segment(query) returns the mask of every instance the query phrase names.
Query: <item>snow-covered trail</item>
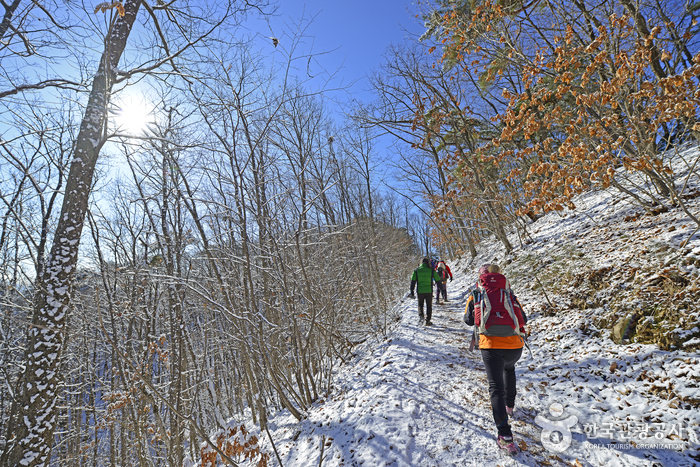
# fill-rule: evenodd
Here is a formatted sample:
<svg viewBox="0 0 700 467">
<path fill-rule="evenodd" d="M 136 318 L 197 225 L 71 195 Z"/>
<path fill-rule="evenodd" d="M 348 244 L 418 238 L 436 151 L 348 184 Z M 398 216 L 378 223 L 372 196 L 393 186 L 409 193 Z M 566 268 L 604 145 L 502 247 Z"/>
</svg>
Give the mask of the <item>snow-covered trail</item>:
<svg viewBox="0 0 700 467">
<path fill-rule="evenodd" d="M 544 456 L 530 454 L 530 446 L 537 444 L 535 430 L 530 421 L 515 421 L 513 427 L 522 452 L 515 458 L 507 457 L 497 449 L 486 380 L 480 354 L 468 350 L 471 331 L 462 321 L 467 286 L 456 282 L 456 286 L 448 285 L 451 301 L 446 304 L 433 306 L 433 326 L 418 325 L 417 301 L 408 299 L 401 305 L 401 320 L 388 339 L 372 349 L 368 348 L 339 373 L 332 395 L 309 412 L 309 418 L 297 424 L 292 418 L 283 422 L 279 416 L 271 421 L 280 451 L 284 453 L 283 460 L 284 466 L 319 465 L 321 444 L 325 441 L 323 466 L 429 466 L 547 465 Z"/>
<path fill-rule="evenodd" d="M 581 194 L 576 200 L 578 211 L 546 214 L 530 226 L 526 242 L 512 231 L 511 243 L 519 246 L 509 254 L 495 238 L 481 242 L 478 257 L 456 260 L 450 264 L 455 280 L 447 284 L 450 303 L 434 307 L 433 327 L 419 326 L 416 300 L 405 299 L 392 310 L 400 316 L 384 341 L 369 341 L 353 350 L 356 355 L 334 373 L 332 392 L 307 410 L 308 417 L 298 423 L 286 410 L 269 415 L 270 428 L 284 467 L 417 466 L 556 466 L 655 467 L 700 465 L 700 360 L 697 306 L 673 307 L 674 313 L 683 313 L 684 328 L 659 327 L 680 335 L 696 337 L 669 351 L 643 341 L 618 344 L 611 340 L 612 321 L 638 308 L 653 306 L 657 296 L 686 303 L 685 294 L 697 294 L 697 279 L 700 266 L 700 239 L 690 218 L 679 209 L 647 216 L 636 205 L 621 201 L 619 195 L 605 190 Z M 503 267 L 528 315 L 532 353 L 526 350 L 516 367 L 518 392 L 515 417 L 510 422 L 521 453 L 510 459 L 496 448 L 496 435 L 480 353 L 468 351 L 471 329 L 461 321 L 469 284 L 475 284 L 477 265 L 495 262 Z M 663 292 L 659 279 L 673 273 L 692 284 L 677 293 Z M 569 437 L 557 444 L 543 436 L 542 423 L 549 423 Z M 653 313 L 645 318 L 648 326 L 656 325 Z M 700 198 L 692 198 L 692 209 L 699 209 Z M 601 272 L 611 272 L 602 280 L 596 279 Z"/>
<path fill-rule="evenodd" d="M 534 317 L 528 325 L 536 332 L 531 343 L 533 354 L 525 350 L 517 366 L 518 388 L 515 417 L 510 421 L 520 453 L 514 457 L 507 456 L 496 447 L 496 432 L 491 413 L 487 383 L 479 351 L 468 352 L 471 329 L 462 322 L 468 287 L 476 277 L 466 273 L 448 285 L 449 303 L 433 307 L 433 326 L 418 325 L 417 300 L 406 299 L 396 307 L 400 317 L 386 340 L 357 348 L 355 357 L 337 372 L 331 394 L 325 399 L 317 401 L 308 412 L 308 418 L 298 422 L 285 411 L 269 417 L 270 427 L 284 467 L 319 466 L 327 467 L 502 466 L 692 466 L 696 463 L 684 453 L 667 449 L 639 449 L 610 444 L 608 449 L 592 443 L 615 443 L 614 438 L 588 439 L 581 429 L 584 422 L 594 420 L 605 421 L 617 411 L 613 405 L 602 407 L 601 402 L 625 402 L 610 395 L 604 374 L 600 380 L 586 373 L 601 366 L 588 359 L 580 360 L 581 354 L 601 351 L 591 340 L 585 348 L 556 331 L 550 336 L 547 330 L 557 318 Z M 542 428 L 536 421 L 537 415 L 555 420 L 549 412 L 552 401 L 564 404 L 568 415 L 577 415 L 579 423 L 571 429 L 572 443 L 562 452 L 547 450 L 542 443 Z M 643 421 L 646 411 L 640 406 L 640 410 L 627 413 L 627 420 Z M 570 322 L 562 325 L 570 333 L 575 334 L 576 328 Z M 658 354 L 649 348 L 649 356 Z"/>
<path fill-rule="evenodd" d="M 420 401 L 413 419 L 414 426 L 413 451 L 407 465 L 470 465 L 481 466 L 496 463 L 500 465 L 536 465 L 526 451 L 512 461 L 499 451 L 495 443 L 496 432 L 491 413 L 488 389 L 480 353 L 467 350 L 472 332 L 461 322 L 465 301 L 463 296 L 445 305 L 434 306 L 432 327 L 415 326 L 416 315 L 409 308 L 401 323 L 406 325 L 408 335 L 402 339 L 394 339 L 391 344 L 393 348 L 387 350 L 399 360 L 405 360 L 408 368 L 399 368 L 395 374 L 400 383 L 403 378 L 407 397 Z M 526 446 L 530 443 L 529 436 L 524 439 Z"/>
</svg>

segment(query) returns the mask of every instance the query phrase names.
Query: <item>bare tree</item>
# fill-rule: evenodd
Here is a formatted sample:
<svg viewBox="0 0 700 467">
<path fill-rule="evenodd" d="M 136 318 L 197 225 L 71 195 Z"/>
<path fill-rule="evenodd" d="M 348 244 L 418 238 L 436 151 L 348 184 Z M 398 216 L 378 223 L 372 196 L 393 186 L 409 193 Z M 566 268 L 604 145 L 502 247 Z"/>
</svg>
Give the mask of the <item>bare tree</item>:
<svg viewBox="0 0 700 467">
<path fill-rule="evenodd" d="M 450 191 L 451 185 L 454 181 L 447 162 L 454 152 L 456 146 L 465 146 L 465 142 L 461 142 L 451 133 L 447 134 L 431 126 L 436 123 L 429 119 L 432 114 L 429 110 L 430 105 L 454 107 L 455 102 L 465 101 L 471 104 L 473 100 L 466 84 L 454 83 L 442 69 L 433 67 L 426 56 L 427 48 L 416 44 L 399 45 L 387 49 L 386 61 L 381 71 L 374 74 L 372 80 L 378 102 L 357 109 L 353 114 L 363 124 L 377 127 L 395 137 L 404 148 L 400 153 L 402 163 L 397 165 L 397 170 L 411 172 L 411 178 L 419 182 L 409 187 L 410 196 L 414 199 L 426 196 L 432 204 L 430 211 L 449 213 L 450 222 L 442 222 L 435 228 L 443 243 L 457 243 L 466 247 L 474 258 L 476 254 L 475 243 L 476 231 L 471 220 L 481 217 L 465 211 Z M 470 182 L 470 188 L 474 193 L 483 192 L 484 186 L 479 187 Z M 424 113 L 428 116 L 426 121 L 417 120 Z M 471 116 L 473 122 L 479 116 L 475 114 Z M 498 216 L 492 216 L 492 220 L 498 220 Z M 472 112 L 481 110 L 476 106 Z M 422 169 L 414 170 L 419 164 Z"/>
<path fill-rule="evenodd" d="M 257 54 L 256 38 L 239 43 L 206 39 L 242 11 L 233 4 L 205 15 L 193 5 L 125 3 L 102 4 L 97 14 L 105 16 L 105 47 L 82 120 L 42 114 L 43 101 L 34 100 L 35 113 L 25 112 L 13 95 L 28 96 L 42 88 L 13 88 L 3 102 L 21 124 L 14 140 L 1 142 L 6 180 L 0 198 L 8 219 L 0 235 L 0 254 L 27 258 L 39 279 L 26 275 L 27 290 L 13 280 L 8 286 L 16 293 L 4 301 L 15 314 L 3 315 L 2 363 L 8 362 L 0 397 L 7 421 L 1 464 L 45 465 L 58 458 L 74 464 L 155 466 L 180 464 L 197 458 L 201 441 L 218 448 L 205 429 L 250 416 L 263 428 L 270 410 L 285 408 L 300 419 L 311 404 L 330 390 L 334 371 L 358 342 L 385 334 L 392 320 L 391 303 L 402 294 L 417 251 L 394 198 L 381 194 L 375 176 L 377 156 L 369 139 L 355 140 L 332 125 L 321 88 L 294 76 L 296 63 L 312 64 L 313 56 L 298 51 L 304 36 L 281 36 L 271 69 Z M 108 123 L 115 97 L 136 81 L 158 90 L 158 120 L 143 134 L 130 135 Z M 102 181 L 101 153 L 124 159 L 129 176 L 110 179 L 109 204 L 93 204 L 92 194 Z M 156 35 L 128 35 L 138 14 Z M 23 433 L 10 429 L 27 413 L 31 422 Z M 79 247 L 84 222 L 90 222 L 91 241 Z M 7 262 L 5 278 L 28 269 Z M 89 71 L 89 59 L 80 62 L 80 72 Z M 57 218 L 55 207 L 63 200 L 63 209 Z"/>
<path fill-rule="evenodd" d="M 139 0 L 130 0 L 124 3 L 102 4 L 102 10 L 109 18 L 104 39 L 104 49 L 93 79 L 80 129 L 75 139 L 69 172 L 65 184 L 62 207 L 45 265 L 38 273 L 35 286 L 34 311 L 28 333 L 24 371 L 14 388 L 14 398 L 7 426 L 6 445 L 0 460 L 3 465 L 46 465 L 50 460 L 56 422 L 56 399 L 62 377 L 60 370 L 66 334 L 65 326 L 71 309 L 70 303 L 82 230 L 94 181 L 96 165 L 102 148 L 108 140 L 108 110 L 115 84 L 134 76 L 149 73 L 165 64 L 177 70 L 177 57 L 217 29 L 226 20 L 254 6 L 247 3 L 239 7 L 235 4 L 224 5 L 223 9 L 206 13 L 185 10 L 187 6 L 158 5 L 153 7 Z M 118 69 L 137 15 L 142 7 L 153 25 L 160 55 L 139 65 L 135 65 L 126 72 Z M 166 37 L 159 18 L 160 14 L 175 24 L 180 23 L 181 28 L 172 28 L 171 37 Z M 205 28 L 194 27 L 196 21 L 209 24 Z M 181 40 L 174 40 L 175 30 L 182 32 Z"/>
<path fill-rule="evenodd" d="M 56 416 L 55 409 L 56 392 L 60 381 L 59 370 L 61 353 L 63 349 L 64 329 L 69 309 L 72 280 L 77 262 L 78 249 L 97 157 L 104 142 L 107 115 L 106 110 L 112 86 L 116 77 L 117 66 L 140 6 L 140 0 L 126 3 L 124 15 L 116 15 L 110 32 L 107 36 L 105 52 L 94 81 L 84 120 L 76 140 L 74 155 L 66 185 L 63 206 L 46 266 L 38 280 L 32 325 L 28 334 L 25 370 L 16 388 L 16 397 L 8 425 L 13 431 L 0 461 L 3 465 L 45 465 L 49 462 Z M 24 423 L 18 423 L 20 415 L 24 418 Z"/>
</svg>

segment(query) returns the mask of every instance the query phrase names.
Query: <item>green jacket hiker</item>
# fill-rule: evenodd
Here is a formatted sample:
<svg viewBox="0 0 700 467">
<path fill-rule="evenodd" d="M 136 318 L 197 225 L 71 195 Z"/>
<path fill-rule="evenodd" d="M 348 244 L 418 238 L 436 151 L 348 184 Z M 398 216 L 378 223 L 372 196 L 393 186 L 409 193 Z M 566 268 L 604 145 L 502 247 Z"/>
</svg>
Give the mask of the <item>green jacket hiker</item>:
<svg viewBox="0 0 700 467">
<path fill-rule="evenodd" d="M 411 277 L 411 292 L 412 294 L 417 283 L 417 293 L 428 293 L 432 294 L 433 288 L 433 281 L 438 282 L 440 279 L 436 271 L 431 268 L 429 264 L 422 263 L 413 273 Z"/>
<path fill-rule="evenodd" d="M 428 326 L 432 325 L 431 319 L 432 315 L 432 298 L 433 282 L 438 282 L 440 279 L 436 271 L 432 269 L 429 258 L 425 257 L 418 268 L 413 273 L 411 277 L 410 296 L 415 298 L 414 292 L 417 284 L 417 291 L 419 318 L 419 324 L 424 322 Z M 422 313 L 425 305 L 427 317 Z"/>
</svg>

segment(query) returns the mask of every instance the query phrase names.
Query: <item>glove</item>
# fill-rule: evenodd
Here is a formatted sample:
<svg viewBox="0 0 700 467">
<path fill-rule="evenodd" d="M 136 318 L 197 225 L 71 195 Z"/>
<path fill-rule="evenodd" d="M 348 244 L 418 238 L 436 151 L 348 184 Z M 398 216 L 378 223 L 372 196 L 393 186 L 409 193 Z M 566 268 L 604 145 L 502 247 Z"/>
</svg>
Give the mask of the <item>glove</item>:
<svg viewBox="0 0 700 467">
<path fill-rule="evenodd" d="M 450 276 L 450 282 L 454 281 L 453 280 L 452 276 L 451 278 Z"/>
</svg>

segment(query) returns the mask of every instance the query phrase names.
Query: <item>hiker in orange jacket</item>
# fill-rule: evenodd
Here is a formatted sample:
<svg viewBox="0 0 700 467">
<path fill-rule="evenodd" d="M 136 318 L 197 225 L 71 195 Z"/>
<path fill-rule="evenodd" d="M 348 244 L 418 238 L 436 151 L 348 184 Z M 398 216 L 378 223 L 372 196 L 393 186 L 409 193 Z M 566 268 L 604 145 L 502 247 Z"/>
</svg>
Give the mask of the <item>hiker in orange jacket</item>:
<svg viewBox="0 0 700 467">
<path fill-rule="evenodd" d="M 465 323 L 479 329 L 479 344 L 489 385 L 493 417 L 498 432 L 497 442 L 500 447 L 512 454 L 517 452 L 508 418 L 513 415 L 516 395 L 516 383 L 515 364 L 520 358 L 523 352 L 526 319 L 519 302 L 510 289 L 508 281 L 500 272 L 498 265 L 484 265 L 479 270 L 479 279 L 468 300 L 465 312 Z"/>
</svg>

